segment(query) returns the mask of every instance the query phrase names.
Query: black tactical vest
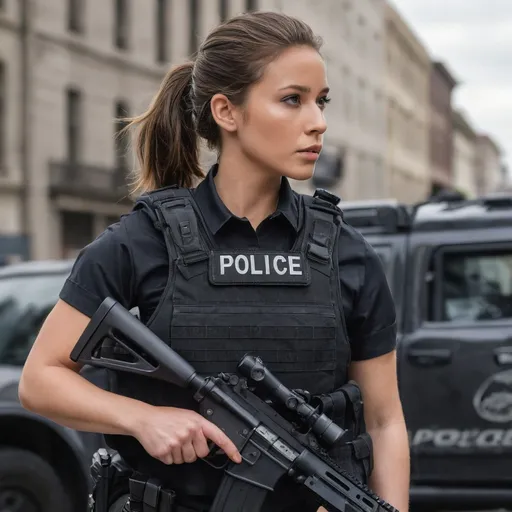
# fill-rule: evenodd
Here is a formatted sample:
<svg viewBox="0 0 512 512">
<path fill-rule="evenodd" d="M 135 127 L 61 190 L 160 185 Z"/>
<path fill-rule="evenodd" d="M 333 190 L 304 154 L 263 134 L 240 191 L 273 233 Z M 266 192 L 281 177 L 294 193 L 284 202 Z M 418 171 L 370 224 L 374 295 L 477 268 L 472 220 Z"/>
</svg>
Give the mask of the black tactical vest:
<svg viewBox="0 0 512 512">
<path fill-rule="evenodd" d="M 342 308 L 339 272 L 336 252 L 341 212 L 333 203 L 319 197 L 300 196 L 299 234 L 293 248 L 288 252 L 241 248 L 237 250 L 224 250 L 217 247 L 189 190 L 170 187 L 142 196 L 134 208 L 146 208 L 153 219 L 155 227 L 163 233 L 169 255 L 169 279 L 164 293 L 155 312 L 147 323 L 148 327 L 193 365 L 199 373 L 206 375 L 236 371 L 237 364 L 247 352 L 260 356 L 269 369 L 290 389 L 305 389 L 313 395 L 327 395 L 347 382 L 347 371 L 350 360 L 350 350 Z M 169 405 L 197 410 L 197 404 L 188 392 L 173 386 L 128 374 L 119 373 L 116 377 L 116 392 L 156 405 Z M 366 482 L 370 468 L 371 441 L 365 436 L 331 453 L 344 468 Z M 354 388 L 349 386 L 343 394 L 323 398 L 323 403 L 338 406 L 339 422 L 346 428 L 358 427 L 355 437 L 365 429 L 363 420 L 345 412 L 351 399 L 360 411 L 362 403 Z M 107 436 L 109 444 L 120 451 L 133 466 L 134 459 L 146 458 L 145 469 L 155 465 L 131 439 Z M 191 466 L 206 468 L 204 462 L 167 467 L 171 478 L 184 479 Z"/>
</svg>

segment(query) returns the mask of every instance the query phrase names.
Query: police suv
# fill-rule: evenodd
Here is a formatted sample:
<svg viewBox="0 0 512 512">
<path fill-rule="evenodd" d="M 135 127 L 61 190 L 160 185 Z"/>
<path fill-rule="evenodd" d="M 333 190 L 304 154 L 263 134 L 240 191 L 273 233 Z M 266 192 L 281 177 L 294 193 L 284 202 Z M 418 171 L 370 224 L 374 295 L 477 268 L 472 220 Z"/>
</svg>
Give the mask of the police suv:
<svg viewBox="0 0 512 512">
<path fill-rule="evenodd" d="M 358 229 L 377 251 L 382 260 L 397 307 L 399 339 L 398 360 L 400 391 L 410 437 L 411 455 L 411 503 L 433 508 L 487 508 L 512 504 L 512 197 L 493 196 L 467 202 L 458 198 L 434 201 L 411 207 L 391 202 L 360 202 L 340 204 L 346 222 Z"/>
</svg>

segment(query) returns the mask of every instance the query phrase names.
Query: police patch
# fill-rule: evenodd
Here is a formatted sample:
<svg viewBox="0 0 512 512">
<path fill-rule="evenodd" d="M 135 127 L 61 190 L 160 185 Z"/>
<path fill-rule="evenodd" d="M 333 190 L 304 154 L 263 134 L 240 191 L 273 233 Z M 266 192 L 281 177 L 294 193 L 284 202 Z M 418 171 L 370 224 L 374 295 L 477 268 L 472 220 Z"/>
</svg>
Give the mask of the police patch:
<svg viewBox="0 0 512 512">
<path fill-rule="evenodd" d="M 210 255 L 209 270 L 209 281 L 215 285 L 286 285 L 305 286 L 310 283 L 310 270 L 307 260 L 301 252 L 252 251 L 242 252 L 218 251 L 212 251 Z"/>
</svg>

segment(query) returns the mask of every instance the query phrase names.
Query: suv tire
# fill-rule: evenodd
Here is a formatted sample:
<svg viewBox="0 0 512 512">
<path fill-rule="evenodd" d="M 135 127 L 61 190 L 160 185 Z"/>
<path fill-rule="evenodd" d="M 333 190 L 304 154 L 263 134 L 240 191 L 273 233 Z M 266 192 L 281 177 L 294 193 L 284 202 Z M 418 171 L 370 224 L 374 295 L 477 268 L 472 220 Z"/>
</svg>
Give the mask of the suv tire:
<svg viewBox="0 0 512 512">
<path fill-rule="evenodd" d="M 0 510 L 7 510 L 15 512 L 40 512 L 72 512 L 70 500 L 60 479 L 53 468 L 43 459 L 34 453 L 22 449 L 0 448 Z"/>
</svg>

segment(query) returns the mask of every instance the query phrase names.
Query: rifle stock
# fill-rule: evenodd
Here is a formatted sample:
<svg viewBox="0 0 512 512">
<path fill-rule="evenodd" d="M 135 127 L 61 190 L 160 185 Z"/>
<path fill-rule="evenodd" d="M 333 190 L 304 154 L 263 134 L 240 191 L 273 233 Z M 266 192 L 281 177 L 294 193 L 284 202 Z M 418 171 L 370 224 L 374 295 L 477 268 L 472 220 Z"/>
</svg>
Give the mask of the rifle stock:
<svg viewBox="0 0 512 512">
<path fill-rule="evenodd" d="M 185 360 L 128 311 L 113 299 L 107 298 L 97 310 L 69 356 L 74 362 L 120 371 L 125 371 L 165 381 L 190 390 L 198 404 L 200 413 L 219 427 L 236 445 L 244 461 L 239 465 L 226 458 L 223 465 L 214 467 L 224 470 L 225 476 L 212 508 L 212 512 L 233 512 L 241 510 L 240 502 L 250 503 L 248 510 L 255 512 L 260 510 L 266 493 L 273 492 L 281 477 L 291 478 L 309 489 L 329 511 L 399 512 L 375 495 L 372 491 L 339 468 L 321 446 L 329 446 L 343 440 L 345 431 L 307 404 L 301 396 L 283 386 L 264 366 L 260 359 L 247 355 L 239 365 L 238 370 L 257 381 L 263 381 L 273 390 L 280 401 L 285 403 L 310 430 L 306 433 L 300 433 L 269 404 L 261 399 L 249 389 L 247 378 L 234 373 L 203 377 Z M 105 342 L 119 344 L 134 358 L 134 362 L 120 360 L 102 355 L 101 347 Z"/>
</svg>

